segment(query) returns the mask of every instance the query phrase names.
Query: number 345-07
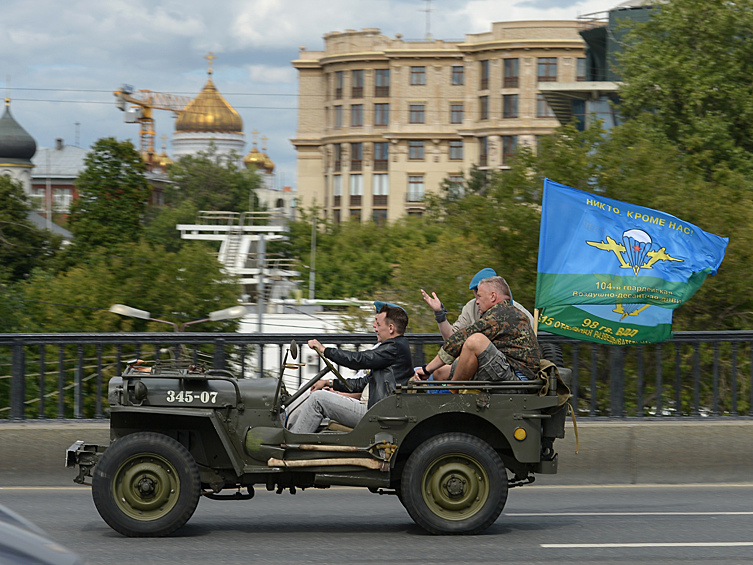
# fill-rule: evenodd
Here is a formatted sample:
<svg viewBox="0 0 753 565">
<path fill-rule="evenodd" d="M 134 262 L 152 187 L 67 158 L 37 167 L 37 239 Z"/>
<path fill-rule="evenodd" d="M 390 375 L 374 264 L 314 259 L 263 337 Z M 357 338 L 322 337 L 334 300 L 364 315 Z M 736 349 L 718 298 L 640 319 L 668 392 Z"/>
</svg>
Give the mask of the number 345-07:
<svg viewBox="0 0 753 565">
<path fill-rule="evenodd" d="M 190 403 L 197 401 L 206 404 L 215 404 L 218 392 L 214 392 L 204 391 L 200 392 L 186 391 L 178 391 L 170 390 L 167 391 L 166 400 L 171 403 L 175 402 L 180 403 Z"/>
</svg>

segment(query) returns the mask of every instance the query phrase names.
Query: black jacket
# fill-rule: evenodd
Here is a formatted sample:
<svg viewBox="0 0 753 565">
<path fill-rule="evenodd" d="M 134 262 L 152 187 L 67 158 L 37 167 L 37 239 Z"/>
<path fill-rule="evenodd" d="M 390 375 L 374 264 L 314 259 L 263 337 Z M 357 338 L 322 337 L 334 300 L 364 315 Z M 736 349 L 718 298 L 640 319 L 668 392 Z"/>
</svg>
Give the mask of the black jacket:
<svg viewBox="0 0 753 565">
<path fill-rule="evenodd" d="M 346 379 L 355 392 L 362 392 L 368 384 L 369 390 L 368 408 L 387 396 L 393 393 L 397 384 L 405 385 L 414 373 L 409 344 L 407 339 L 403 335 L 385 341 L 376 349 L 361 351 L 346 351 L 331 347 L 325 349 L 324 354 L 327 358 L 336 363 L 354 370 L 365 369 L 372 370 L 365 376 L 360 378 Z M 349 391 L 337 378 L 333 378 L 333 389 L 343 392 Z"/>
</svg>

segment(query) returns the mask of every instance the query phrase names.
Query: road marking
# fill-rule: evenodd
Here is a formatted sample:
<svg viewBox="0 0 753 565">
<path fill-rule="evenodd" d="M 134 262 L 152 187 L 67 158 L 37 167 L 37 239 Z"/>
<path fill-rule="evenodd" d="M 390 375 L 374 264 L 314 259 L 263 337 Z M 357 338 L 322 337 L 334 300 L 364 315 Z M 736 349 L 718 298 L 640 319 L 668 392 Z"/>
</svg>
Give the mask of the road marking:
<svg viewBox="0 0 753 565">
<path fill-rule="evenodd" d="M 659 511 L 645 512 L 637 511 L 635 512 L 567 512 L 535 513 L 505 513 L 504 515 L 510 517 L 539 517 L 543 516 L 550 517 L 579 516 L 713 516 L 736 515 L 753 515 L 753 511 L 748 511 L 690 512 L 663 512 Z"/>
<path fill-rule="evenodd" d="M 667 542 L 665 543 L 611 543 L 589 544 L 539 544 L 543 548 L 556 548 L 561 549 L 584 548 L 652 548 L 666 547 L 670 548 L 679 547 L 738 547 L 753 546 L 753 542 Z"/>
</svg>

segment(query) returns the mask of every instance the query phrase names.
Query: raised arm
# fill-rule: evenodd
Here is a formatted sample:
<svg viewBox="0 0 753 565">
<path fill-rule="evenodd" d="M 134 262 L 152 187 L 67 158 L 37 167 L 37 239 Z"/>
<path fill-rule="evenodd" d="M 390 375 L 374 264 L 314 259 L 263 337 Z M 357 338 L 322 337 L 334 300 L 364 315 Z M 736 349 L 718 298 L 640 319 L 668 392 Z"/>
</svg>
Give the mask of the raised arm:
<svg viewBox="0 0 753 565">
<path fill-rule="evenodd" d="M 430 308 L 434 311 L 440 333 L 445 341 L 453 332 L 452 327 L 447 320 L 446 315 L 446 311 L 443 306 L 436 293 L 432 292 L 431 296 L 424 291 L 424 289 L 420 289 L 424 300 Z"/>
</svg>

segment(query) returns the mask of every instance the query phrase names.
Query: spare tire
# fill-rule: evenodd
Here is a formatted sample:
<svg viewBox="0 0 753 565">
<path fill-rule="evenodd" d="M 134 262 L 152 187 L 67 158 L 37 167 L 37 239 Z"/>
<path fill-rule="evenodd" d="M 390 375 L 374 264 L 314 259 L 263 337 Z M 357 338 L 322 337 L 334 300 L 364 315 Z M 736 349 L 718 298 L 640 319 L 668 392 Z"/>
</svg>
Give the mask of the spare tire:
<svg viewBox="0 0 753 565">
<path fill-rule="evenodd" d="M 539 349 L 540 357 L 554 363 L 558 367 L 564 367 L 564 363 L 563 354 L 560 345 L 555 343 L 539 343 Z"/>
</svg>

